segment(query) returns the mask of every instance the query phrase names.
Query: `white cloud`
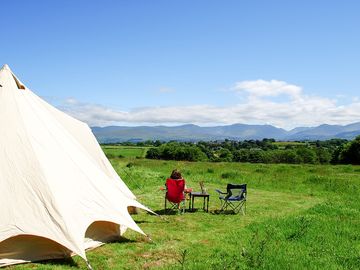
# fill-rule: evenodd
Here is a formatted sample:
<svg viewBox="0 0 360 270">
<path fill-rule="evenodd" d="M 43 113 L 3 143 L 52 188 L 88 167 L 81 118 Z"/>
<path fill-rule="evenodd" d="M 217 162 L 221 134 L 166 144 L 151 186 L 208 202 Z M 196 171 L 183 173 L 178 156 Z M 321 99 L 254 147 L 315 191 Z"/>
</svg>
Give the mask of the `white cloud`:
<svg viewBox="0 0 360 270">
<path fill-rule="evenodd" d="M 236 83 L 233 90 L 245 93 L 247 97 L 237 104 L 232 106 L 226 107 L 208 105 L 184 106 L 186 107 L 171 106 L 139 108 L 128 111 L 123 111 L 109 108 L 105 106 L 94 104 L 81 103 L 73 99 L 68 99 L 60 109 L 87 123 L 92 126 L 122 125 L 159 124 L 174 124 L 191 123 L 203 125 L 228 124 L 238 123 L 251 124 L 270 124 L 280 127 L 289 129 L 298 126 L 313 126 L 325 123 L 332 124 L 345 124 L 360 121 L 360 103 L 359 99 L 353 99 L 352 103 L 345 105 L 338 105 L 336 100 L 323 97 L 304 94 L 301 87 L 289 84 L 283 81 L 272 80 L 270 81 L 259 80 L 255 81 L 245 81 Z M 285 95 L 290 98 L 286 101 L 275 101 L 270 98 L 275 96 Z"/>
<path fill-rule="evenodd" d="M 253 96 L 257 97 L 276 96 L 283 94 L 287 95 L 293 98 L 298 98 L 302 91 L 301 87 L 294 85 L 289 84 L 283 81 L 273 80 L 269 81 L 261 80 L 256 80 L 254 81 L 247 81 L 237 82 L 232 89 L 238 92 L 246 92 Z"/>
<path fill-rule="evenodd" d="M 76 99 L 72 98 L 67 98 L 65 101 L 66 104 L 75 105 L 79 103 Z"/>
</svg>

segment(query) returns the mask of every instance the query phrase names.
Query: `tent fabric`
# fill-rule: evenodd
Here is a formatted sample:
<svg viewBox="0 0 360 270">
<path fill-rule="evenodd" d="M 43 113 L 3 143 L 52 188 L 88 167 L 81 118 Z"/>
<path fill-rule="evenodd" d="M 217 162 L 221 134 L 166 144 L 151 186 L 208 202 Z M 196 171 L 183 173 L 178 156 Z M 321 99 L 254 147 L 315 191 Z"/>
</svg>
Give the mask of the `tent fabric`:
<svg viewBox="0 0 360 270">
<path fill-rule="evenodd" d="M 0 71 L 0 122 L 2 127 L 0 137 L 0 267 L 12 264 L 63 257 L 76 254 L 87 260 L 85 251 L 117 238 L 128 228 L 140 233 L 144 234 L 126 210 L 129 205 L 151 211 L 137 201 L 134 195 L 117 174 L 105 156 L 90 129 L 86 124 L 71 117 L 48 104 L 33 93 L 12 72 L 6 64 Z"/>
</svg>

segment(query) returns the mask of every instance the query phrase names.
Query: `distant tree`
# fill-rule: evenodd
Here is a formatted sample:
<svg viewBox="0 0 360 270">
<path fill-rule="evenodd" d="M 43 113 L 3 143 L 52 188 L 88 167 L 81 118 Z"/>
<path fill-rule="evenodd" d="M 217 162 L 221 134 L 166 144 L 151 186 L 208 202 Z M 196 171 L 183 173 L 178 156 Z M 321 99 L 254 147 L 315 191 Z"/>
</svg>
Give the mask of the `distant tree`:
<svg viewBox="0 0 360 270">
<path fill-rule="evenodd" d="M 263 150 L 259 149 L 251 149 L 249 152 L 248 161 L 254 163 L 268 163 L 265 161 L 267 161 Z"/>
<path fill-rule="evenodd" d="M 301 159 L 301 163 L 304 163 L 313 164 L 317 163 L 317 157 L 315 152 L 313 149 L 306 147 L 300 147 L 296 149 L 296 152 L 300 159 Z"/>
<path fill-rule="evenodd" d="M 245 149 L 242 149 L 235 151 L 233 155 L 233 160 L 237 162 L 249 162 L 249 150 Z"/>
<path fill-rule="evenodd" d="M 360 165 L 360 136 L 358 136 L 352 141 L 346 144 L 345 145 L 339 156 L 339 160 L 341 163 L 348 164 Z"/>
<path fill-rule="evenodd" d="M 165 143 L 158 141 L 146 141 L 144 144 L 148 146 L 156 146 L 148 150 L 146 157 L 154 159 L 177 160 L 200 161 L 210 160 L 216 162 L 221 161 L 228 162 L 232 161 L 239 162 L 266 163 L 288 163 L 292 164 L 301 163 L 308 163 L 312 164 L 319 163 L 323 164 L 332 163 L 351 163 L 356 164 L 356 154 L 358 151 L 355 144 L 339 139 L 334 139 L 326 141 L 313 141 L 303 142 L 285 143 L 278 147 L 274 139 L 265 139 L 261 140 L 256 140 L 234 141 L 230 140 L 203 142 L 181 142 L 173 141 Z"/>
<path fill-rule="evenodd" d="M 220 150 L 218 154 L 219 160 L 219 161 L 230 162 L 233 160 L 233 156 L 232 152 L 228 149 L 227 148 L 223 148 L 221 149 Z"/>
<path fill-rule="evenodd" d="M 331 150 L 323 147 L 319 147 L 315 149 L 315 150 L 317 157 L 319 163 L 322 164 L 326 164 L 330 163 L 330 162 L 332 158 Z"/>
<path fill-rule="evenodd" d="M 272 160 L 271 163 L 286 163 L 293 164 L 300 163 L 302 162 L 301 158 L 297 155 L 296 151 L 288 149 L 284 150 L 271 151 L 271 156 Z"/>
<path fill-rule="evenodd" d="M 189 143 L 170 142 L 155 148 L 150 148 L 147 153 L 146 157 L 152 159 L 178 160 L 197 161 L 204 161 L 208 159 L 205 153 L 201 151 L 199 147 L 193 144 Z"/>
<path fill-rule="evenodd" d="M 194 146 L 195 147 L 189 147 L 187 150 L 187 158 L 184 160 L 195 161 L 206 161 L 208 159 L 205 153 L 200 150 L 199 148 Z"/>
<path fill-rule="evenodd" d="M 333 151 L 331 160 L 331 164 L 337 164 L 341 163 L 340 156 L 344 148 L 344 145 L 341 145 L 339 146 Z"/>
<path fill-rule="evenodd" d="M 288 145 L 285 145 L 284 149 L 285 147 L 285 150 L 291 149 L 294 149 L 295 148 L 294 145 L 290 144 L 286 144 Z"/>
<path fill-rule="evenodd" d="M 159 140 L 157 140 L 152 144 L 157 147 L 161 145 L 163 143 Z"/>
<path fill-rule="evenodd" d="M 146 158 L 151 159 L 160 159 L 160 153 L 159 148 L 150 148 L 146 153 Z"/>
</svg>

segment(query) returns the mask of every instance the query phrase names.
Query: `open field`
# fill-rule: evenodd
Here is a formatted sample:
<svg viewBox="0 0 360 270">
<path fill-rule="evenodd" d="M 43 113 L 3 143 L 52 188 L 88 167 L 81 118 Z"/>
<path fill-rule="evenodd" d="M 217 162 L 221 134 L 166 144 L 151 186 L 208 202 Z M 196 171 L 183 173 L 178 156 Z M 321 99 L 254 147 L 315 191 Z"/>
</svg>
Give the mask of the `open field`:
<svg viewBox="0 0 360 270">
<path fill-rule="evenodd" d="M 124 157 L 145 157 L 146 151 L 147 151 L 149 147 L 126 146 L 111 145 L 102 145 L 102 148 L 104 152 L 109 158 Z"/>
<path fill-rule="evenodd" d="M 307 144 L 304 142 L 285 141 L 277 141 L 272 143 L 274 145 L 275 145 L 280 148 L 290 147 L 294 147 L 303 146 Z"/>
<path fill-rule="evenodd" d="M 110 159 L 114 167 L 142 203 L 159 212 L 163 209 L 164 192 L 159 189 L 173 168 L 181 169 L 188 186 L 199 191 L 199 181 L 203 180 L 210 194 L 210 213 L 205 213 L 201 210 L 180 215 L 164 215 L 160 218 L 143 212 L 133 216 L 144 232 L 150 235 L 152 242 L 143 236 L 130 231 L 126 232 L 124 241 L 105 245 L 86 253 L 94 269 L 360 269 L 360 166 L 276 165 L 228 163 L 161 161 L 127 157 Z M 247 182 L 249 189 L 246 215 L 219 215 L 214 212 L 220 207 L 214 188 L 224 189 L 227 182 Z M 77 256 L 70 260 L 13 266 L 8 269 L 86 269 L 85 263 Z M 201 207 L 201 201 L 197 200 L 195 206 Z"/>
</svg>

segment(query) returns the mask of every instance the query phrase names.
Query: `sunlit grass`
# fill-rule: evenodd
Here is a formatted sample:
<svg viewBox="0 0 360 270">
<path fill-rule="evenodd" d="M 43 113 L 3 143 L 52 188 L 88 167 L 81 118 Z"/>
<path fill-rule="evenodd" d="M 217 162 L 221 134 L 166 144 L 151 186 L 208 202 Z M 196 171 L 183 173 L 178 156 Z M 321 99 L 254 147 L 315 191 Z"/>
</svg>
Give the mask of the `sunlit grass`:
<svg viewBox="0 0 360 270">
<path fill-rule="evenodd" d="M 102 148 L 106 155 L 110 158 L 115 158 L 132 157 L 136 157 L 141 158 L 145 157 L 147 151 L 149 147 L 142 147 L 130 146 L 102 145 Z"/>
<path fill-rule="evenodd" d="M 177 168 L 181 170 L 188 186 L 200 190 L 198 181 L 204 181 L 210 196 L 210 213 L 206 213 L 199 209 L 195 212 L 187 212 L 182 215 L 169 215 L 158 217 L 142 212 L 132 216 L 147 235 L 153 240 L 132 231 L 127 231 L 123 242 L 108 244 L 86 253 L 94 269 L 326 269 L 360 269 L 360 171 L 358 166 L 278 165 L 197 162 L 161 161 L 134 158 L 114 158 L 110 160 L 122 178 L 137 196 L 140 201 L 155 211 L 163 210 L 164 192 L 160 190 L 172 169 Z M 215 214 L 220 205 L 215 192 L 216 188 L 224 189 L 229 182 L 248 184 L 248 198 L 246 215 L 224 215 Z M 85 263 L 77 256 L 70 261 L 62 261 L 14 266 L 9 269 L 86 269 Z M 197 199 L 194 207 L 201 208 L 201 199 Z"/>
</svg>

